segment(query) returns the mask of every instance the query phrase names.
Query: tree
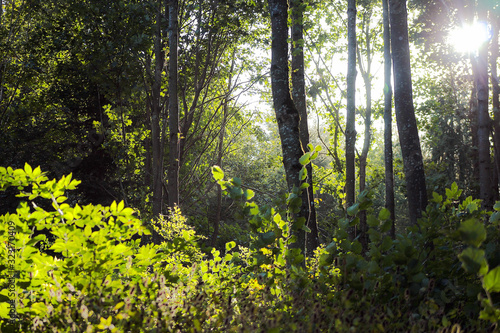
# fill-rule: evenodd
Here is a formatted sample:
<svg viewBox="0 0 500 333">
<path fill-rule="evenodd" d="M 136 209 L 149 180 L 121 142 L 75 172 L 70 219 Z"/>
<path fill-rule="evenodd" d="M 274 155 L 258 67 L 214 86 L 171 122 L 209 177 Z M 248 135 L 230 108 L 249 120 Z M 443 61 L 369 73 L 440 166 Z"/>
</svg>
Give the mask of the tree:
<svg viewBox="0 0 500 333">
<path fill-rule="evenodd" d="M 356 138 L 355 123 L 355 100 L 356 65 L 356 0 L 348 0 L 348 7 L 347 11 L 348 17 L 347 27 L 348 49 L 347 89 L 347 111 L 345 132 L 346 146 L 346 150 L 345 154 L 346 158 L 346 202 L 347 208 L 355 203 L 355 142 Z"/>
<path fill-rule="evenodd" d="M 488 111 L 489 97 L 488 74 L 488 43 L 484 42 L 479 48 L 477 57 L 475 61 L 474 74 L 477 90 L 477 102 L 478 124 L 477 134 L 478 144 L 479 172 L 480 197 L 482 200 L 482 206 L 489 209 L 492 208 L 494 199 L 492 188 L 492 181 L 493 181 L 490 156 L 490 144 L 489 140 L 490 130 L 490 119 Z M 487 10 L 483 8 L 478 10 L 478 19 L 483 22 L 487 21 Z"/>
<path fill-rule="evenodd" d="M 303 0 L 291 0 L 292 24 L 292 58 L 291 65 L 292 93 L 293 101 L 299 113 L 300 118 L 299 123 L 299 132 L 302 149 L 308 146 L 309 142 L 308 115 L 306 101 L 304 69 L 304 58 L 303 13 L 305 9 L 305 5 Z M 307 218 L 306 224 L 311 231 L 306 237 L 306 246 L 308 254 L 312 254 L 315 249 L 319 246 L 318 232 L 314 202 L 313 179 L 313 173 L 312 166 L 310 163 L 306 166 L 307 172 L 307 181 L 310 186 L 303 190 L 307 195 L 307 210 L 306 214 Z"/>
<path fill-rule="evenodd" d="M 365 47 L 364 52 L 366 56 L 366 63 L 364 63 L 359 45 L 357 48 L 358 65 L 364 84 L 366 92 L 366 103 L 364 115 L 364 121 L 365 125 L 364 134 L 364 139 L 361 154 L 359 154 L 359 190 L 361 194 L 366 189 L 366 173 L 368 153 L 369 153 L 371 143 L 372 107 L 372 79 L 373 75 L 371 69 L 373 56 L 372 53 L 372 38 L 374 34 L 370 26 L 373 10 L 373 4 L 369 3 L 364 5 L 361 30 L 362 34 L 361 38 L 364 42 Z M 366 212 L 362 212 L 360 218 L 360 228 L 361 236 L 360 240 L 366 251 L 368 248 L 368 228 L 366 218 Z"/>
<path fill-rule="evenodd" d="M 158 217 L 163 211 L 164 197 L 163 192 L 164 172 L 163 161 L 164 141 L 161 128 L 162 108 L 161 92 L 162 84 L 162 74 L 165 58 L 165 54 L 163 48 L 162 24 L 163 8 L 162 3 L 158 2 L 156 9 L 156 17 L 154 41 L 154 65 L 153 80 L 151 88 L 151 137 L 152 159 L 152 172 L 153 176 L 152 191 L 152 213 L 153 217 Z M 156 244 L 159 240 L 154 236 L 158 236 L 153 234 L 153 240 Z"/>
<path fill-rule="evenodd" d="M 223 112 L 218 141 L 217 154 L 217 165 L 222 167 L 222 160 L 224 153 L 224 140 L 226 133 L 226 129 L 227 123 L 229 119 L 229 107 L 231 92 L 233 88 L 232 83 L 235 64 L 235 49 L 232 54 L 233 54 L 230 68 L 227 86 L 226 95 L 223 101 L 223 107 L 222 105 Z M 217 238 L 219 235 L 219 227 L 221 218 L 222 204 L 222 188 L 219 186 L 217 189 L 217 200 L 216 215 L 214 221 L 214 230 L 211 237 L 211 247 L 216 245 Z"/>
<path fill-rule="evenodd" d="M 395 209 L 394 186 L 393 150 L 392 147 L 392 95 L 391 72 L 391 68 L 392 64 L 391 59 L 391 55 L 390 32 L 388 0 L 382 0 L 383 10 L 383 28 L 384 50 L 384 150 L 385 172 L 385 206 L 390 212 L 392 222 L 391 233 L 391 237 L 395 239 Z"/>
<path fill-rule="evenodd" d="M 497 63 L 499 55 L 499 43 L 500 15 L 493 12 L 490 13 L 492 29 L 491 52 L 490 59 L 492 94 L 493 120 L 493 124 L 494 132 L 493 137 L 494 145 L 495 167 L 494 169 L 496 173 L 497 183 L 496 187 L 498 190 L 498 181 L 500 181 L 500 87 L 497 68 Z"/>
<path fill-rule="evenodd" d="M 273 103 L 279 130 L 282 149 L 283 161 L 289 191 L 293 191 L 299 188 L 302 182 L 299 176 L 300 171 L 302 167 L 299 160 L 304 153 L 301 146 L 299 130 L 300 115 L 291 97 L 289 86 L 288 53 L 288 5 L 287 0 L 268 0 L 270 14 L 271 18 L 272 38 L 271 80 Z M 301 249 L 304 253 L 305 247 L 305 232 L 300 224 L 304 224 L 307 216 L 306 200 L 303 197 L 299 212 L 294 217 L 292 224 L 293 233 L 296 237 L 296 242 L 290 246 Z M 308 192 L 303 191 L 303 194 Z"/>
<path fill-rule="evenodd" d="M 178 0 L 171 0 L 169 4 L 169 93 L 169 148 L 169 166 L 167 175 L 168 179 L 167 187 L 168 191 L 168 204 L 170 209 L 174 209 L 179 203 L 179 179 L 180 157 L 180 145 L 181 135 L 179 125 L 178 85 Z"/>
<path fill-rule="evenodd" d="M 390 27 L 393 65 L 394 71 L 394 94 L 396 117 L 405 173 L 407 188 L 407 195 L 410 219 L 412 224 L 416 224 L 417 218 L 421 217 L 427 206 L 427 199 L 426 184 L 423 161 L 414 109 L 413 100 L 408 32 L 406 0 L 389 0 L 390 16 Z"/>
</svg>

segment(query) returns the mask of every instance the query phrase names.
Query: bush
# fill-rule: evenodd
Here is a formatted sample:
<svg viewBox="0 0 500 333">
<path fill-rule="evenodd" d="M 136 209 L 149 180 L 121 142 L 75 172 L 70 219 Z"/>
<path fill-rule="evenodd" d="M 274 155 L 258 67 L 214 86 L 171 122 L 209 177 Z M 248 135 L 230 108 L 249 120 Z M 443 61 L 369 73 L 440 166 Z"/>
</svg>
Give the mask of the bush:
<svg viewBox="0 0 500 333">
<path fill-rule="evenodd" d="M 460 191 L 453 185 L 444 198 L 436 194 L 419 224 L 393 240 L 387 235 L 391 222 L 386 209 L 374 214 L 369 192 L 362 193 L 356 205 L 348 209 L 348 216 L 338 222 L 332 242 L 319 248 L 305 266 L 303 254 L 287 247 L 293 239 L 289 217 L 295 203 L 292 194 L 288 210 L 281 211 L 272 207 L 260 207 L 252 200 L 253 192 L 241 189 L 239 179 L 225 180 L 221 169 L 214 169 L 214 174 L 226 193 L 240 204 L 241 218 L 248 222 L 253 234 L 249 248 L 238 247 L 235 242 L 226 243 L 224 251 L 204 248 L 178 209 L 158 221 L 158 231 L 166 240 L 160 245 L 140 245 L 141 236 L 148 233 L 144 223 L 136 218 L 133 210 L 115 202 L 110 207 L 69 205 L 65 193 L 79 185 L 70 175 L 57 180 L 50 180 L 39 170 L 26 165 L 24 169 L 0 168 L 0 190 L 15 186 L 23 200 L 15 213 L 1 216 L 0 245 L 2 275 L 0 279 L 0 332 L 197 332 L 220 331 L 249 332 L 383 332 L 494 331 L 500 317 L 497 294 L 500 290 L 498 227 L 500 203 L 491 214 L 480 210 L 478 201 L 469 198 L 459 202 Z M 346 229 L 359 223 L 357 216 L 361 210 L 367 210 L 370 245 L 365 252 L 357 239 L 350 241 Z"/>
</svg>

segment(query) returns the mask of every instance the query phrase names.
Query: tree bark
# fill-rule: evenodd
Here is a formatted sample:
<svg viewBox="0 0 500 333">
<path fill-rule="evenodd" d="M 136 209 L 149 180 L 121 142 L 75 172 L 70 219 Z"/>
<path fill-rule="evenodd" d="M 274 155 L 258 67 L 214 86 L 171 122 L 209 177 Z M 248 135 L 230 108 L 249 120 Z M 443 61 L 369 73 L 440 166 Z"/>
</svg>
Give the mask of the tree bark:
<svg viewBox="0 0 500 333">
<path fill-rule="evenodd" d="M 346 163 L 345 161 L 346 170 L 345 174 L 346 180 L 345 186 L 346 190 L 346 209 L 355 203 L 355 175 L 355 144 L 356 140 L 355 119 L 355 107 L 356 75 L 357 75 L 356 66 L 356 15 L 357 11 L 356 6 L 356 0 L 348 0 L 348 7 L 347 11 L 348 19 L 347 25 L 348 45 L 348 65 L 346 81 L 347 81 L 346 96 L 346 119 L 345 136 L 346 142 L 345 151 Z M 351 240 L 355 238 L 357 233 L 356 227 L 348 227 L 348 233 Z"/>
<path fill-rule="evenodd" d="M 469 111 L 470 131 L 472 147 L 469 157 L 470 161 L 472 161 L 472 179 L 470 189 L 472 193 L 473 197 L 479 197 L 480 192 L 479 189 L 479 167 L 478 144 L 478 122 L 477 99 L 477 86 L 476 82 L 474 82 L 472 91 L 470 96 L 469 103 Z M 472 59 L 473 72 L 475 72 L 475 63 Z"/>
<path fill-rule="evenodd" d="M 392 139 L 392 95 L 391 72 L 391 65 L 392 67 L 391 56 L 390 30 L 388 0 L 382 0 L 383 8 L 383 28 L 384 50 L 384 153 L 385 175 L 385 206 L 389 211 L 392 222 L 391 231 L 391 237 L 395 240 L 395 209 L 394 186 L 393 154 Z"/>
<path fill-rule="evenodd" d="M 151 187 L 152 189 L 152 174 L 153 176 L 152 168 L 151 141 L 149 137 L 146 137 L 144 144 L 145 153 L 144 160 L 144 165 L 145 171 L 144 169 L 145 176 L 144 181 L 144 185 L 146 188 Z M 151 102 L 149 94 L 147 94 L 146 99 L 146 128 L 151 128 Z"/>
<path fill-rule="evenodd" d="M 299 130 L 299 124 L 300 118 L 299 113 L 292 100 L 289 88 L 288 49 L 288 28 L 287 24 L 288 18 L 288 7 L 287 0 L 268 0 L 271 19 L 272 33 L 272 40 L 271 79 L 273 102 L 275 112 L 278 125 L 282 149 L 283 161 L 289 191 L 292 191 L 294 187 L 300 187 L 301 183 L 299 175 L 302 166 L 299 161 L 303 153 L 300 141 Z M 290 245 L 290 247 L 301 249 L 304 254 L 305 249 L 305 231 L 301 228 L 297 228 L 296 225 L 300 218 L 306 218 L 306 210 L 304 206 L 304 200 L 302 200 L 302 205 L 300 211 L 293 217 L 292 228 L 293 235 L 296 237 L 296 242 Z"/>
<path fill-rule="evenodd" d="M 226 124 L 228 120 L 229 114 L 229 104 L 231 95 L 233 74 L 235 63 L 235 51 L 233 50 L 232 54 L 232 58 L 227 87 L 227 91 L 225 95 L 222 108 L 223 110 L 223 117 L 221 122 L 220 129 L 217 156 L 217 165 L 222 168 L 222 161 L 224 150 L 224 139 L 226 131 Z M 214 231 L 211 238 L 211 246 L 215 247 L 219 233 L 219 229 L 221 217 L 222 207 L 222 190 L 219 185 L 217 188 L 217 202 L 216 215 L 214 223 Z"/>
<path fill-rule="evenodd" d="M 346 128 L 345 132 L 346 140 L 346 202 L 347 208 L 355 203 L 355 143 L 356 139 L 355 120 L 355 100 L 356 64 L 356 0 L 348 0 L 348 7 L 347 11 L 348 17 L 348 60 L 347 79 L 347 101 Z"/>
<path fill-rule="evenodd" d="M 499 52 L 499 45 L 498 41 L 499 37 L 500 21 L 500 16 L 490 13 L 490 20 L 492 28 L 492 37 L 490 57 L 491 78 L 492 90 L 493 123 L 494 129 L 494 133 L 493 137 L 494 141 L 495 165 L 495 172 L 497 181 L 494 188 L 495 200 L 498 200 L 498 193 L 500 174 L 500 88 L 497 68 L 497 64 Z"/>
<path fill-rule="evenodd" d="M 162 49 L 163 40 L 161 31 L 162 29 L 162 6 L 160 2 L 157 8 L 154 47 L 155 64 L 153 78 L 151 97 L 151 128 L 152 172 L 153 183 L 152 184 L 152 209 L 153 219 L 157 218 L 162 212 L 164 202 L 163 183 L 164 170 L 163 169 L 163 143 L 161 125 L 161 114 L 162 110 L 161 99 L 162 72 L 165 59 L 165 55 Z M 161 241 L 161 237 L 153 228 L 152 233 L 152 242 L 158 245 Z"/>
<path fill-rule="evenodd" d="M 493 196 L 491 184 L 493 179 L 492 174 L 490 155 L 490 145 L 489 141 L 490 127 L 490 119 L 488 111 L 488 100 L 489 96 L 488 77 L 488 43 L 484 42 L 480 47 L 478 51 L 478 55 L 476 59 L 476 70 L 474 74 L 477 88 L 478 131 L 478 146 L 479 168 L 480 200 L 481 198 L 483 208 L 490 209 L 493 207 Z M 480 10 L 478 14 L 479 21 L 486 22 L 487 16 L 486 10 Z"/>
<path fill-rule="evenodd" d="M 179 204 L 179 179 L 180 157 L 180 139 L 181 135 L 179 127 L 178 85 L 178 0 L 171 0 L 169 4 L 169 149 L 169 158 L 168 181 L 167 187 L 168 193 L 168 203 L 170 210 Z"/>
<path fill-rule="evenodd" d="M 161 8 L 161 4 L 159 4 L 157 9 L 156 18 L 156 27 L 154 44 L 155 64 L 152 88 L 151 126 L 152 144 L 152 159 L 153 181 L 153 196 L 152 200 L 153 208 L 153 217 L 157 217 L 162 213 L 163 201 L 163 185 L 162 187 L 164 173 L 163 168 L 163 149 L 161 137 L 162 137 L 160 122 L 161 118 L 161 95 L 160 97 L 161 87 L 162 73 L 164 61 L 164 54 L 162 50 L 161 17 L 162 17 Z"/>
<path fill-rule="evenodd" d="M 362 29 L 365 36 L 366 50 L 366 68 L 363 64 L 359 48 L 357 48 L 358 64 L 364 82 L 366 93 L 366 104 L 364 121 L 365 125 L 363 146 L 361 154 L 359 156 L 359 189 L 361 194 L 366 188 L 366 175 L 367 159 L 371 142 L 371 127 L 372 103 L 371 98 L 372 88 L 371 65 L 372 61 L 370 27 L 371 11 L 363 13 L 363 24 Z M 369 240 L 367 232 L 368 230 L 366 212 L 362 211 L 360 214 L 360 241 L 365 251 L 368 251 L 368 244 Z"/>
<path fill-rule="evenodd" d="M 426 208 L 428 202 L 426 188 L 426 184 L 423 161 L 413 103 L 411 73 L 408 33 L 406 0 L 389 0 L 392 54 L 394 74 L 394 93 L 396 117 L 406 180 L 410 222 L 415 225 L 418 219 Z"/>
<path fill-rule="evenodd" d="M 299 132 L 301 145 L 303 150 L 309 145 L 309 135 L 305 86 L 304 61 L 304 57 L 303 46 L 304 42 L 303 35 L 303 13 L 305 6 L 303 0 L 291 0 L 292 22 L 292 59 L 291 63 L 292 75 L 292 93 L 293 101 L 297 109 L 300 116 L 299 125 Z M 312 164 L 306 165 L 307 173 L 307 181 L 310 186 L 304 190 L 307 209 L 306 215 L 307 217 L 306 224 L 312 232 L 306 234 L 306 247 L 308 255 L 312 255 L 314 250 L 319 246 L 318 230 L 314 203 L 313 180 L 313 175 Z"/>
</svg>

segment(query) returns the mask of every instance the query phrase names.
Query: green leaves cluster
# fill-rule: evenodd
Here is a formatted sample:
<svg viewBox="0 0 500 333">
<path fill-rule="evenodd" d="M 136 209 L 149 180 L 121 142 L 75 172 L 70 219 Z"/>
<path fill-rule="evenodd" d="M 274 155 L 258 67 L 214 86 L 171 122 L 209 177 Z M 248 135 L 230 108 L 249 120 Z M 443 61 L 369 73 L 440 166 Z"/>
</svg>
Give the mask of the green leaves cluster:
<svg viewBox="0 0 500 333">
<path fill-rule="evenodd" d="M 117 326 L 127 324 L 135 315 L 139 327 L 143 325 L 143 314 L 132 311 L 137 303 L 149 298 L 156 299 L 158 289 L 178 281 L 183 262 L 174 262 L 172 258 L 193 258 L 192 248 L 196 247 L 200 257 L 195 235 L 185 229 L 181 236 L 170 238 L 171 242 L 161 246 L 141 245 L 141 237 L 150 234 L 142 221 L 136 218 L 134 210 L 125 206 L 123 202 L 113 202 L 110 206 L 92 205 L 82 206 L 68 204 L 64 192 L 74 189 L 79 183 L 69 175 L 57 180 L 49 180 L 39 167 L 33 170 L 27 163 L 23 169 L 0 168 L 0 182 L 2 191 L 14 185 L 20 192 L 19 197 L 25 198 L 14 213 L 0 216 L 1 256 L 0 269 L 8 274 L 9 258 L 15 258 L 14 270 L 10 275 L 4 274 L 0 277 L 0 318 L 5 331 L 43 331 L 49 327 L 58 331 L 73 321 L 72 331 L 84 331 L 90 327 L 115 331 Z M 8 323 L 10 302 L 14 302 L 20 321 Z M 145 288 L 133 299 L 134 292 Z M 177 266 L 179 273 L 174 273 Z"/>
<path fill-rule="evenodd" d="M 244 189 L 240 179 L 225 180 L 220 167 L 212 167 L 213 175 L 223 189 L 240 207 L 239 218 L 250 225 L 253 240 L 247 250 L 231 240 L 220 250 L 205 247 L 178 209 L 154 223 L 165 240 L 161 245 L 141 244 L 140 236 L 149 234 L 143 222 L 137 219 L 133 210 L 115 202 L 108 206 L 80 205 L 68 202 L 65 193 L 79 183 L 69 175 L 57 180 L 49 180 L 43 172 L 26 165 L 24 169 L 0 168 L 0 188 L 16 187 L 23 199 L 15 213 L 0 216 L 0 268 L 6 272 L 9 244 L 14 245 L 16 277 L 0 276 L 0 322 L 3 331 L 111 331 L 281 331 L 404 331 L 413 326 L 418 333 L 442 329 L 485 330 L 498 322 L 499 312 L 495 294 L 500 291 L 498 215 L 500 204 L 491 215 L 482 212 L 478 201 L 470 198 L 460 201 L 458 187 L 453 185 L 444 198 L 436 194 L 418 225 L 410 228 L 408 234 L 390 238 L 388 232 L 391 225 L 389 212 L 385 209 L 374 212 L 371 192 L 363 192 L 354 206 L 348 209 L 348 217 L 338 222 L 334 237 L 328 245 L 318 249 L 303 268 L 304 254 L 290 246 L 294 241 L 289 217 L 292 209 L 256 205 L 253 191 Z M 358 239 L 349 239 L 346 229 L 357 225 L 361 211 L 367 211 L 369 245 L 365 252 Z M 19 320 L 9 324 L 8 303 L 15 300 Z M 9 229 L 13 223 L 15 227 L 15 238 Z M 482 222 L 487 215 L 490 219 L 486 225 Z M 9 294 L 13 282 L 15 295 Z"/>
<path fill-rule="evenodd" d="M 491 214 L 487 224 L 478 219 L 469 219 L 461 223 L 458 230 L 461 238 L 468 246 L 460 253 L 459 257 L 465 270 L 478 276 L 481 281 L 485 295 L 478 293 L 478 297 L 482 306 L 482 310 L 480 314 L 480 318 L 495 324 L 500 321 L 500 310 L 499 306 L 494 300 L 493 293 L 500 293 L 500 267 L 496 253 L 500 249 L 498 228 L 500 222 L 498 218 L 500 209 L 500 201 L 493 206 L 495 211 Z M 490 262 L 493 267 L 496 263 L 496 267 L 490 268 Z"/>
</svg>

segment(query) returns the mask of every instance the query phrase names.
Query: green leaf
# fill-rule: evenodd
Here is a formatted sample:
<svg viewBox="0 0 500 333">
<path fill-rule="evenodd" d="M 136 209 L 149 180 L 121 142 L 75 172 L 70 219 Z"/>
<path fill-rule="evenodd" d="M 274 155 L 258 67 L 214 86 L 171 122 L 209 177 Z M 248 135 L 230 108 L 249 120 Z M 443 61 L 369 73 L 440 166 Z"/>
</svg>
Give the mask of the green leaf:
<svg viewBox="0 0 500 333">
<path fill-rule="evenodd" d="M 84 230 L 84 234 L 87 238 L 90 237 L 90 236 L 92 232 L 92 227 L 91 229 L 90 225 L 86 225 L 85 229 Z"/>
<path fill-rule="evenodd" d="M 122 254 L 126 252 L 129 248 L 128 246 L 122 243 L 121 243 L 117 245 L 113 248 L 113 253 L 116 254 Z"/>
<path fill-rule="evenodd" d="M 382 220 L 386 220 L 390 218 L 390 211 L 386 208 L 382 208 L 380 212 L 379 213 L 379 219 Z"/>
<path fill-rule="evenodd" d="M 300 189 L 302 189 L 300 190 L 305 189 L 310 187 L 310 184 L 306 182 L 305 182 L 301 184 Z"/>
<path fill-rule="evenodd" d="M 489 220 L 489 222 L 494 223 L 494 222 L 498 222 L 500 219 L 500 212 L 498 211 L 494 211 Z"/>
<path fill-rule="evenodd" d="M 367 218 L 367 222 L 368 226 L 373 227 L 371 228 L 376 227 L 380 225 L 380 223 L 379 219 L 378 219 L 372 215 L 369 215 Z"/>
<path fill-rule="evenodd" d="M 267 232 L 260 235 L 262 237 L 260 237 L 262 241 L 265 245 L 269 245 L 273 243 L 276 238 L 276 234 L 272 231 L 268 232 Z"/>
<path fill-rule="evenodd" d="M 235 177 L 231 179 L 232 182 L 234 186 L 239 186 L 237 187 L 241 186 L 242 183 L 241 178 L 237 177 Z"/>
<path fill-rule="evenodd" d="M 253 190 L 249 189 L 245 189 L 244 192 L 245 200 L 251 200 L 254 196 L 255 194 Z"/>
<path fill-rule="evenodd" d="M 471 247 L 466 248 L 463 252 L 458 256 L 462 263 L 462 266 L 466 271 L 474 273 L 478 273 L 482 275 L 486 274 L 487 270 L 488 270 L 488 266 L 487 262 L 485 258 L 485 251 L 483 250 Z"/>
<path fill-rule="evenodd" d="M 305 165 L 309 163 L 310 161 L 310 156 L 311 156 L 309 152 L 305 153 L 304 155 L 300 157 L 299 162 L 301 165 Z"/>
<path fill-rule="evenodd" d="M 362 244 L 358 241 L 357 240 L 353 242 L 351 248 L 352 252 L 356 253 L 357 254 L 361 254 L 362 250 Z"/>
<path fill-rule="evenodd" d="M 41 176 L 41 170 L 40 166 L 39 166 L 34 169 L 36 170 L 33 170 L 33 177 L 35 177 L 35 178 L 39 176 L 40 174 Z"/>
<path fill-rule="evenodd" d="M 483 285 L 486 290 L 490 292 L 500 292 L 500 265 L 487 273 L 484 277 L 483 281 Z"/>
<path fill-rule="evenodd" d="M 24 169 L 25 173 L 29 175 L 32 174 L 33 171 L 31 167 L 28 163 L 25 163 Z"/>
<path fill-rule="evenodd" d="M 229 242 L 225 244 L 226 252 L 228 252 L 232 250 L 236 245 L 237 244 L 233 241 L 232 241 L 230 242 Z"/>
<path fill-rule="evenodd" d="M 66 245 L 66 244 L 61 241 L 57 241 L 48 249 L 50 249 L 56 252 L 62 252 L 66 250 L 67 250 Z"/>
<path fill-rule="evenodd" d="M 437 194 L 439 193 L 434 192 L 432 193 L 433 197 L 432 201 L 436 203 L 440 203 L 444 200 L 443 199 L 442 195 Z"/>
<path fill-rule="evenodd" d="M 212 174 L 214 178 L 216 181 L 221 180 L 224 178 L 224 173 L 220 167 L 218 166 L 213 166 L 212 169 Z"/>
<path fill-rule="evenodd" d="M 384 221 L 383 221 L 380 227 L 380 231 L 383 232 L 388 232 L 392 227 L 393 222 L 389 219 Z"/>
<path fill-rule="evenodd" d="M 449 200 L 456 200 L 461 195 L 462 191 L 463 190 L 459 190 L 457 185 L 455 181 L 451 186 L 451 189 L 446 189 L 446 195 Z"/>
<path fill-rule="evenodd" d="M 301 180 L 305 180 L 307 177 L 307 172 L 305 168 L 303 167 L 299 172 L 299 179 Z"/>
<path fill-rule="evenodd" d="M 470 219 L 461 223 L 461 224 L 458 230 L 464 242 L 465 242 L 469 245 L 476 246 L 474 247 L 479 247 L 486 238 L 486 230 L 483 224 L 479 221 L 475 219 Z"/>
<path fill-rule="evenodd" d="M 353 216 L 354 216 L 358 213 L 359 209 L 359 203 L 355 203 L 355 204 L 347 208 L 347 211 L 348 215 Z"/>
<path fill-rule="evenodd" d="M 120 214 L 123 216 L 129 216 L 133 214 L 134 212 L 134 210 L 132 208 L 128 207 L 122 210 Z"/>
</svg>

